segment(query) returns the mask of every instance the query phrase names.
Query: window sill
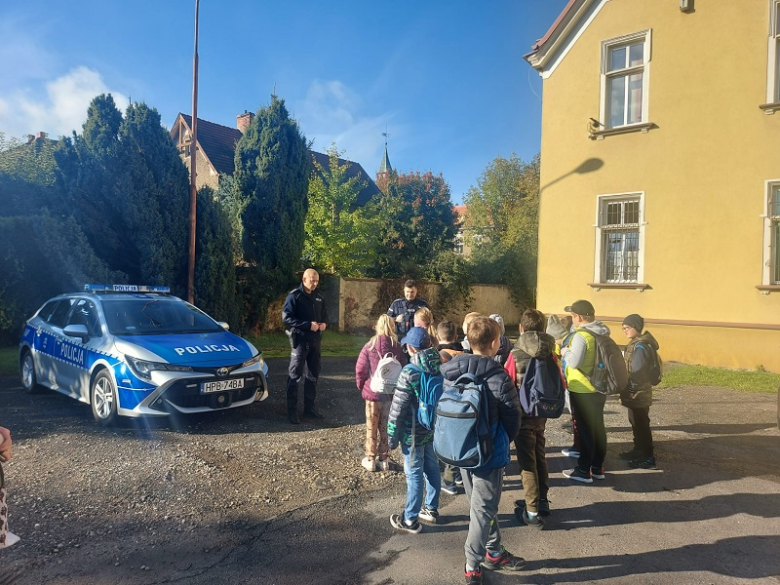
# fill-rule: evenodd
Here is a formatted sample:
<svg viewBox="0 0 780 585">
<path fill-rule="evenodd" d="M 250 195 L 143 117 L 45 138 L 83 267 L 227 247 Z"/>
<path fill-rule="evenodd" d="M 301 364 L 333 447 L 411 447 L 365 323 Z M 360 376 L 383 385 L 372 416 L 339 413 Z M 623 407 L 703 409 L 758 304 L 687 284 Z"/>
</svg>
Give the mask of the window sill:
<svg viewBox="0 0 780 585">
<path fill-rule="evenodd" d="M 763 294 L 767 295 L 773 292 L 780 292 L 780 285 L 759 285 L 755 287 Z"/>
<path fill-rule="evenodd" d="M 588 283 L 588 286 L 592 288 L 596 291 L 603 289 L 623 289 L 627 290 L 634 289 L 638 292 L 642 292 L 647 289 L 651 288 L 650 285 L 641 283 Z M 780 290 L 779 286 L 777 290 Z"/>
<path fill-rule="evenodd" d="M 589 130 L 589 138 L 593 140 L 602 140 L 607 136 L 639 132 L 646 133 L 651 129 L 657 128 L 657 125 L 651 122 L 646 123 L 635 124 L 602 130 Z"/>
<path fill-rule="evenodd" d="M 775 111 L 780 110 L 780 102 L 773 102 L 771 103 L 762 104 L 758 106 L 761 110 L 763 110 L 765 114 L 770 115 L 775 113 Z"/>
</svg>

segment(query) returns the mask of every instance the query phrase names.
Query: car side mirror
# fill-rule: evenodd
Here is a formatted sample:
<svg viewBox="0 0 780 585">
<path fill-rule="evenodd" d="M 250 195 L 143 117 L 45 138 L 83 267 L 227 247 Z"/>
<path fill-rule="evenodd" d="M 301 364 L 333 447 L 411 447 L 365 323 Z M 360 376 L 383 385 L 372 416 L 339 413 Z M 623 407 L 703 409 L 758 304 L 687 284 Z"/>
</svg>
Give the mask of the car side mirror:
<svg viewBox="0 0 780 585">
<path fill-rule="evenodd" d="M 66 326 L 63 330 L 63 332 L 66 336 L 80 338 L 82 342 L 86 342 L 88 340 L 89 336 L 86 326 L 82 324 L 72 324 Z"/>
<path fill-rule="evenodd" d="M 229 331 L 229 324 L 226 322 L 218 322 L 219 325 L 224 329 Z"/>
</svg>

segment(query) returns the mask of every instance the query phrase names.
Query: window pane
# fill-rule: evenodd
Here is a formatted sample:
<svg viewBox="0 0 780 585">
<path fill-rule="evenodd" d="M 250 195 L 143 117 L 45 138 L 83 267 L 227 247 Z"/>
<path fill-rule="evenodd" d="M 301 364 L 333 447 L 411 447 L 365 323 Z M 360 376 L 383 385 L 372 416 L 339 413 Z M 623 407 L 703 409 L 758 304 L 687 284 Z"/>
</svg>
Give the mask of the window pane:
<svg viewBox="0 0 780 585">
<path fill-rule="evenodd" d="M 609 80 L 608 86 L 609 104 L 609 122 L 611 127 L 615 127 L 624 125 L 625 103 L 625 89 L 626 77 L 618 77 Z"/>
<path fill-rule="evenodd" d="M 625 68 L 626 66 L 626 47 L 622 47 L 618 48 L 614 48 L 610 49 L 609 54 L 609 62 L 608 71 L 613 71 Z"/>
<path fill-rule="evenodd" d="M 772 201 L 770 207 L 770 214 L 774 216 L 780 216 L 780 187 L 774 187 L 772 193 Z"/>
<path fill-rule="evenodd" d="M 636 282 L 638 277 L 639 235 L 638 231 L 633 231 L 606 232 L 604 243 L 605 256 L 604 261 L 604 280 L 608 282 Z"/>
<path fill-rule="evenodd" d="M 642 98 L 643 76 L 642 72 L 630 76 L 629 79 L 628 104 L 628 110 L 627 123 L 638 123 L 642 121 Z"/>
<path fill-rule="evenodd" d="M 638 43 L 640 44 L 631 45 L 629 51 L 629 66 L 635 66 L 642 65 L 644 61 L 644 43 Z"/>
<path fill-rule="evenodd" d="M 778 253 L 780 250 L 780 222 L 774 222 L 772 228 L 772 256 L 773 254 L 772 263 L 772 284 L 780 284 L 780 254 Z"/>
<path fill-rule="evenodd" d="M 626 224 L 639 224 L 639 201 L 629 201 L 625 203 L 624 222 Z"/>
<path fill-rule="evenodd" d="M 776 44 L 775 53 L 776 64 L 775 83 L 775 100 L 780 102 L 780 39 L 779 37 Z"/>
<path fill-rule="evenodd" d="M 608 203 L 606 207 L 606 212 L 605 225 L 621 225 L 621 203 Z"/>
</svg>

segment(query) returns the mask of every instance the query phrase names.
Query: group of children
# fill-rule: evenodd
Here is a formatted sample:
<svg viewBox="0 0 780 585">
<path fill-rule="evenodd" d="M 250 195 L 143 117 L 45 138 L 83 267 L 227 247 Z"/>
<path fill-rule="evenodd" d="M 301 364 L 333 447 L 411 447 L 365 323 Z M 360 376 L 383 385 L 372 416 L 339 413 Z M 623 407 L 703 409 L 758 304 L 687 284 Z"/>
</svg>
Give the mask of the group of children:
<svg viewBox="0 0 780 585">
<path fill-rule="evenodd" d="M 548 471 L 545 453 L 545 418 L 530 415 L 521 408 L 518 391 L 531 358 L 545 360 L 566 350 L 577 329 L 554 317 L 548 324 L 545 314 L 530 308 L 521 315 L 518 340 L 513 346 L 504 334 L 503 319 L 498 315 L 467 314 L 463 323 L 464 340 L 459 343 L 456 326 L 450 321 L 443 321 L 434 328 L 432 312 L 426 306 L 415 312 L 413 325 L 399 340 L 392 319 L 384 315 L 378 319 L 374 335 L 362 350 L 356 366 L 357 383 L 366 402 L 366 434 L 364 466 L 369 471 L 389 469 L 389 453 L 399 445 L 403 454 L 407 488 L 406 505 L 402 513 L 391 515 L 390 522 L 395 529 L 415 534 L 423 530 L 420 521 L 433 524 L 438 522 L 440 491 L 456 495 L 462 485 L 470 505 L 470 521 L 465 547 L 465 582 L 472 585 L 482 583 L 482 570 L 520 570 L 526 562 L 503 548 L 497 515 L 502 490 L 504 470 L 510 461 L 510 443 L 514 444 L 521 471 L 524 498 L 515 501 L 515 515 L 520 523 L 541 529 L 550 512 Z M 464 373 L 475 374 L 485 388 L 493 449 L 490 458 L 477 468 L 460 469 L 445 465 L 443 474 L 433 446 L 433 431 L 416 423 L 422 380 L 440 376 L 444 387 L 451 386 Z M 391 353 L 403 366 L 392 394 L 376 394 L 367 387 L 381 357 Z M 629 407 L 635 442 L 632 454 L 648 458 L 648 444 L 652 458 L 652 440 L 649 436 L 649 418 L 644 401 L 636 412 Z M 626 317 L 632 326 L 644 325 L 639 315 Z M 573 415 L 575 444 L 570 451 L 578 450 L 576 419 Z M 603 478 L 602 459 L 594 477 Z M 631 372 L 630 354 L 626 360 Z"/>
</svg>

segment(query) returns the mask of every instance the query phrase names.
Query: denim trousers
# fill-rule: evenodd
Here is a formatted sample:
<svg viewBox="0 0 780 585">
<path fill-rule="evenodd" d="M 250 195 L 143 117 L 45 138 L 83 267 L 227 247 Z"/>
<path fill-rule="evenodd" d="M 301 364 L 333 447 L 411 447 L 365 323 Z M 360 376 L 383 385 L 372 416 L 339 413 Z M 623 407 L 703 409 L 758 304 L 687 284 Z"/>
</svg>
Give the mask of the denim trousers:
<svg viewBox="0 0 780 585">
<path fill-rule="evenodd" d="M 466 494 L 470 507 L 470 517 L 468 533 L 465 545 L 465 554 L 467 566 L 479 567 L 488 551 L 494 557 L 502 552 L 500 529 L 498 519 L 498 511 L 502 489 L 504 473 L 504 467 L 492 470 L 470 470 L 462 469 L 462 475 Z"/>
<path fill-rule="evenodd" d="M 404 456 L 404 467 L 407 483 L 407 495 L 404 518 L 408 524 L 416 521 L 422 506 L 424 491 L 425 489 L 425 506 L 431 510 L 438 510 L 440 494 L 441 482 L 439 463 L 433 448 L 433 441 L 429 440 L 425 445 L 415 445 L 414 449 L 410 446 L 402 444 L 401 448 Z"/>
</svg>

